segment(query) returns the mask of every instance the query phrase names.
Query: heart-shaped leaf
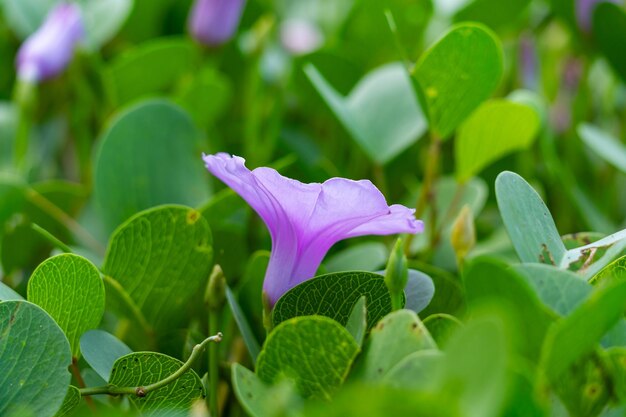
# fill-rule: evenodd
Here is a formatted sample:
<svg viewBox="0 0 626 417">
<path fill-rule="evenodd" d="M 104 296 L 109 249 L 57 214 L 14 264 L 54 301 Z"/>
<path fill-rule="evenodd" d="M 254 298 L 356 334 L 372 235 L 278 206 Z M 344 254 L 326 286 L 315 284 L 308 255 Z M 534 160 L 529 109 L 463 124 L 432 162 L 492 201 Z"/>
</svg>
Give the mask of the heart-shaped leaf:
<svg viewBox="0 0 626 417">
<path fill-rule="evenodd" d="M 208 189 L 205 172 L 197 149 L 199 133 L 186 113 L 175 105 L 163 100 L 153 100 L 135 105 L 115 118 L 103 136 L 95 162 L 94 186 L 95 200 L 106 229 L 110 231 L 137 212 L 161 204 L 177 203 L 194 207 L 208 199 Z"/>
<path fill-rule="evenodd" d="M 102 272 L 122 288 L 152 327 L 159 329 L 177 326 L 186 313 L 189 300 L 195 296 L 208 278 L 212 263 L 211 233 L 206 220 L 195 210 L 181 206 L 161 206 L 138 214 L 119 227 L 113 235 L 108 247 Z"/>
<path fill-rule="evenodd" d="M 307 316 L 293 318 L 280 324 L 270 333 L 258 358 L 256 369 L 259 377 L 267 383 L 274 383 L 285 377 L 294 381 L 297 388 L 303 396 L 326 399 L 330 399 L 331 395 L 343 382 L 359 350 L 357 343 L 349 332 L 337 322 L 326 317 L 318 316 Z"/>
<path fill-rule="evenodd" d="M 335 273 L 319 276 L 301 283 L 287 292 L 277 301 L 272 314 L 272 322 L 276 325 L 288 319 L 299 316 L 320 315 L 332 318 L 341 324 L 346 325 L 354 305 L 362 296 L 366 296 L 367 320 L 369 330 L 379 320 L 391 311 L 391 299 L 383 276 L 374 273 L 353 271 Z"/>
<path fill-rule="evenodd" d="M 498 85 L 503 71 L 503 56 L 499 40 L 490 30 L 480 24 L 465 23 L 454 26 L 449 32 L 422 55 L 413 72 L 413 76 L 419 86 L 418 90 L 430 122 L 430 130 L 440 138 L 445 139 L 485 100 L 492 94 Z"/>
<path fill-rule="evenodd" d="M 83 333 L 98 326 L 104 313 L 105 303 L 105 293 L 103 283 L 97 268 L 86 259 L 74 254 L 63 254 L 48 259 L 37 267 L 28 282 L 28 300 L 42 307 L 58 324 L 65 333 L 70 343 L 73 357 L 78 358 L 80 354 L 80 338 Z"/>
<path fill-rule="evenodd" d="M 67 368 L 71 363 L 71 352 L 69 344 L 63 332 L 51 317 L 38 306 L 24 301 L 8 301 L 0 303 L 0 415 L 14 417 L 25 415 L 34 415 L 38 417 L 52 417 L 61 407 L 70 383 L 70 375 Z"/>
<path fill-rule="evenodd" d="M 391 160 L 419 139 L 427 129 L 426 121 L 412 88 L 410 78 L 402 63 L 392 63 L 379 68 L 364 77 L 347 97 L 342 96 L 328 83 L 314 66 L 310 64 L 305 67 L 305 72 L 317 90 L 336 116 L 353 138 L 373 161 L 383 165 Z"/>
</svg>

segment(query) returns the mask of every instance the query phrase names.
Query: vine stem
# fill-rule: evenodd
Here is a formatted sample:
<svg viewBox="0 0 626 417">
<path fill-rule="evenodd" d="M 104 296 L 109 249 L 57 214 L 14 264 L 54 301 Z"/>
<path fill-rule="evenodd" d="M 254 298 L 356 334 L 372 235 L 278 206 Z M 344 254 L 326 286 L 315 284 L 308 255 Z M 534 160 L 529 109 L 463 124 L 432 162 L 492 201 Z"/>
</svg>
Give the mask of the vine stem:
<svg viewBox="0 0 626 417">
<path fill-rule="evenodd" d="M 149 392 L 154 391 L 171 383 L 181 377 L 184 373 L 190 369 L 193 363 L 202 353 L 208 344 L 212 342 L 220 343 L 223 336 L 219 331 L 216 335 L 209 337 L 199 344 L 195 345 L 188 359 L 177 371 L 165 378 L 152 384 L 144 386 L 128 387 L 118 387 L 111 385 L 97 387 L 83 388 L 79 390 L 82 397 L 86 396 L 103 394 L 115 396 L 118 395 L 135 395 L 139 397 L 145 397 Z"/>
</svg>

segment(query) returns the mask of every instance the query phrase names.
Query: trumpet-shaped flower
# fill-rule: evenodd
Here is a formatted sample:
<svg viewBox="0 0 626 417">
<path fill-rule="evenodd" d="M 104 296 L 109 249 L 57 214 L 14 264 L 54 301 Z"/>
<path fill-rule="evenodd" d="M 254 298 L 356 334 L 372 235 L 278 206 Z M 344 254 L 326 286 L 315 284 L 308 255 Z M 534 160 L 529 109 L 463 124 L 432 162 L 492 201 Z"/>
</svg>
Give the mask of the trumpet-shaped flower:
<svg viewBox="0 0 626 417">
<path fill-rule="evenodd" d="M 17 56 L 16 65 L 19 79 L 30 82 L 38 82 L 56 76 L 65 69 L 73 57 L 75 46 L 85 35 L 80 9 L 77 4 L 61 3 L 50 11 L 42 25 L 21 46 Z"/>
<path fill-rule="evenodd" d="M 245 5 L 245 0 L 196 0 L 193 6 L 189 19 L 189 30 L 192 36 L 200 43 L 210 46 L 215 46 L 220 45 L 228 41 L 234 34 L 238 28 L 240 19 Z"/>
<path fill-rule="evenodd" d="M 327 251 L 337 242 L 347 238 L 366 235 L 384 235 L 402 233 L 418 233 L 423 231 L 423 223 L 415 219 L 413 210 L 401 205 L 388 205 L 380 191 L 368 180 L 355 181 L 341 178 L 332 178 L 323 183 L 306 184 L 282 176 L 274 169 L 262 167 L 249 171 L 243 158 L 221 153 L 203 157 L 208 170 L 240 195 L 258 214 L 267 225 L 272 239 L 272 250 L 263 286 L 264 292 L 273 305 L 285 292 L 302 282 L 313 277 Z"/>
</svg>

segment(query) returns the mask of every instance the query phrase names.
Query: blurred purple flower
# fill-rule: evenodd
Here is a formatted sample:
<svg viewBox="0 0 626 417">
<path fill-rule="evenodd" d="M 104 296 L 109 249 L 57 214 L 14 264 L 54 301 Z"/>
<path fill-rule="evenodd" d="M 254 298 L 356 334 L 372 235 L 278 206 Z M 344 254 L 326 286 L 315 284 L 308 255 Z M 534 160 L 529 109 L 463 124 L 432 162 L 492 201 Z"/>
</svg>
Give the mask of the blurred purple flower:
<svg viewBox="0 0 626 417">
<path fill-rule="evenodd" d="M 209 46 L 218 46 L 228 41 L 236 33 L 245 4 L 245 0 L 196 0 L 193 6 L 189 19 L 189 30 L 192 36 L 199 42 Z"/>
<path fill-rule="evenodd" d="M 18 77 L 24 81 L 37 82 L 54 77 L 59 74 L 67 67 L 73 56 L 76 44 L 83 39 L 85 33 L 79 5 L 67 3 L 60 3 L 49 12 L 44 22 L 35 33 L 29 36 L 19 49 L 16 62 Z"/>
<path fill-rule="evenodd" d="M 283 47 L 293 55 L 301 55 L 311 53 L 320 47 L 323 43 L 324 37 L 320 30 L 315 24 L 303 19 L 289 19 L 281 24 L 280 33 L 280 37 Z"/>
<path fill-rule="evenodd" d="M 423 231 L 423 223 L 415 219 L 413 210 L 401 205 L 388 205 L 379 190 L 368 180 L 355 181 L 341 178 L 332 178 L 322 184 L 316 183 L 306 184 L 282 176 L 274 169 L 262 167 L 251 171 L 245 167 L 243 158 L 220 153 L 203 157 L 208 170 L 234 190 L 256 211 L 266 224 L 272 237 L 272 250 L 263 286 L 264 291 L 272 305 L 289 289 L 314 276 L 325 254 L 337 242 L 347 238 L 366 235 L 384 235 L 400 233 L 418 233 Z"/>
<path fill-rule="evenodd" d="M 610 2 L 617 3 L 617 0 L 578 0 L 576 4 L 576 16 L 579 26 L 586 32 L 590 32 L 591 30 L 593 12 L 596 5 L 602 2 Z"/>
<path fill-rule="evenodd" d="M 538 69 L 538 57 L 534 41 L 532 37 L 528 35 L 524 35 L 520 40 L 520 53 L 521 69 L 522 83 L 523 87 L 531 90 L 536 91 L 538 87 L 537 77 Z"/>
</svg>

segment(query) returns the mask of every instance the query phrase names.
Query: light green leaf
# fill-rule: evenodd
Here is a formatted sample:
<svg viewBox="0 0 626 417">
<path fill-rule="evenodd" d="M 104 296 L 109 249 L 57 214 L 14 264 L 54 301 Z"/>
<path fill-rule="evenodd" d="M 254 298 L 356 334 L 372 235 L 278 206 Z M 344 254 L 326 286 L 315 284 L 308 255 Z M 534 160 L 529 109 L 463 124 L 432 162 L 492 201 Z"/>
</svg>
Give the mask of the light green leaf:
<svg viewBox="0 0 626 417">
<path fill-rule="evenodd" d="M 420 271 L 413 269 L 408 269 L 408 280 L 404 292 L 405 290 L 406 301 L 405 308 L 419 313 L 425 309 L 432 300 L 435 294 L 435 288 L 432 278 Z"/>
<path fill-rule="evenodd" d="M 227 77 L 218 72 L 215 68 L 205 66 L 186 84 L 177 91 L 176 102 L 188 112 L 199 127 L 211 126 L 219 116 L 221 116 L 227 109 L 232 97 L 232 86 Z"/>
<path fill-rule="evenodd" d="M 4 417 L 21 417 L 20 411 L 30 412 L 39 417 L 52 417 L 62 405 L 70 382 L 70 375 L 67 369 L 71 362 L 71 352 L 69 344 L 63 332 L 50 316 L 38 306 L 25 301 L 7 301 L 0 303 L 0 414 Z"/>
<path fill-rule="evenodd" d="M 515 151 L 526 149 L 531 145 L 537 134 L 540 121 L 536 112 L 529 106 L 502 99 L 495 99 L 483 103 L 475 112 L 471 114 L 459 128 L 455 144 L 456 175 L 460 182 L 465 182 L 489 165 L 504 156 Z"/>
<path fill-rule="evenodd" d="M 413 72 L 413 76 L 419 86 L 418 90 L 430 122 L 430 131 L 445 140 L 462 123 L 465 118 L 493 93 L 499 82 L 503 71 L 503 56 L 499 39 L 488 29 L 481 24 L 465 23 L 453 27 L 449 32 L 422 55 Z"/>
<path fill-rule="evenodd" d="M 387 247 L 383 243 L 377 242 L 367 242 L 351 246 L 327 258 L 324 263 L 326 272 L 337 272 L 354 270 L 375 271 L 379 269 L 385 265 L 389 254 Z"/>
<path fill-rule="evenodd" d="M 609 2 L 601 2 L 593 9 L 593 14 L 592 23 L 594 39 L 599 49 L 604 55 L 611 65 L 616 73 L 624 81 L 626 81 L 626 56 L 623 52 L 622 45 L 626 44 L 626 12 L 620 5 Z"/>
<path fill-rule="evenodd" d="M 77 387 L 70 385 L 61 407 L 53 417 L 63 417 L 69 415 L 79 404 L 81 399 L 81 395 L 79 390 Z"/>
<path fill-rule="evenodd" d="M 12 289 L 5 284 L 1 282 L 0 283 L 0 301 L 25 300 L 24 299 L 24 298 Z"/>
<path fill-rule="evenodd" d="M 29 280 L 27 294 L 28 300 L 42 307 L 58 324 L 65 333 L 70 343 L 72 354 L 77 359 L 80 355 L 80 337 L 88 330 L 98 327 L 103 316 L 105 307 L 105 293 L 103 283 L 97 268 L 86 259 L 74 254 L 61 254 L 48 259 L 38 266 Z"/>
<path fill-rule="evenodd" d="M 456 330 L 462 326 L 461 321 L 454 316 L 443 313 L 438 313 L 426 317 L 423 322 L 425 326 L 435 341 L 438 346 L 442 348 L 445 347 L 449 338 Z"/>
<path fill-rule="evenodd" d="M 372 330 L 368 341 L 352 375 L 357 380 L 368 382 L 376 382 L 385 377 L 390 370 L 396 366 L 406 357 L 411 354 L 419 351 L 437 349 L 436 344 L 415 312 L 408 310 L 398 310 L 388 315 L 380 321 Z"/>
<path fill-rule="evenodd" d="M 14 142 L 18 119 L 18 113 L 15 106 L 9 102 L 0 102 L 0 172 L 7 171 L 7 172 L 12 171 Z"/>
<path fill-rule="evenodd" d="M 373 161 L 384 165 L 418 140 L 425 132 L 427 128 L 426 121 L 413 90 L 408 72 L 401 63 L 392 63 L 376 69 L 363 78 L 347 97 L 343 97 L 328 83 L 314 66 L 310 64 L 305 67 L 305 73 L 336 116 L 353 138 Z"/>
<path fill-rule="evenodd" d="M 613 279 L 622 280 L 626 281 L 626 256 L 623 256 L 608 265 L 601 270 L 595 275 L 594 275 L 590 281 L 593 284 L 597 284 L 604 283 L 605 280 Z"/>
<path fill-rule="evenodd" d="M 588 147 L 605 161 L 623 173 L 626 173 L 626 146 L 618 140 L 605 132 L 590 124 L 583 123 L 577 127 L 577 133 L 583 141 Z"/>
<path fill-rule="evenodd" d="M 423 350 L 412 353 L 406 356 L 387 372 L 382 379 L 383 383 L 394 387 L 422 391 L 436 391 L 441 383 L 445 368 L 445 355 L 437 350 L 432 349 L 428 350 Z"/>
<path fill-rule="evenodd" d="M 515 173 L 506 171 L 500 174 L 496 180 L 496 197 L 502 218 L 512 242 L 521 261 L 525 263 L 548 263 L 559 265 L 566 254 L 566 249 L 557 230 L 553 219 L 547 207 L 535 190 L 521 177 Z"/>
<path fill-rule="evenodd" d="M 132 353 L 132 350 L 121 341 L 113 335 L 103 330 L 90 330 L 83 335 L 80 340 L 80 345 L 81 351 L 85 360 L 104 381 L 108 381 L 113 367 L 116 360 L 125 355 Z"/>
<path fill-rule="evenodd" d="M 475 0 L 467 3 L 454 15 L 454 22 L 471 21 L 480 22 L 494 29 L 498 29 L 503 28 L 519 19 L 532 0 L 510 0 L 506 1 L 496 0 Z"/>
<path fill-rule="evenodd" d="M 375 323 L 391 311 L 391 299 L 383 276 L 374 273 L 351 271 L 322 275 L 306 281 L 291 289 L 278 300 L 272 312 L 272 318 L 274 326 L 288 319 L 299 316 L 320 315 L 330 317 L 345 326 L 354 306 L 361 296 L 366 297 L 368 331 Z"/>
<path fill-rule="evenodd" d="M 543 347 L 541 363 L 549 380 L 556 383 L 564 372 L 577 361 L 592 352 L 606 333 L 623 317 L 626 306 L 626 282 L 618 281 L 599 288 L 586 300 L 568 316 L 554 324 L 548 333 Z"/>
<path fill-rule="evenodd" d="M 525 278 L 527 283 L 534 289 L 541 301 L 555 312 L 562 316 L 568 315 L 586 299 L 592 291 L 592 286 L 584 279 L 578 275 L 569 271 L 561 270 L 549 265 L 539 264 L 522 264 L 514 267 L 515 271 Z"/>
<path fill-rule="evenodd" d="M 352 335 L 359 346 L 362 346 L 366 331 L 367 325 L 367 320 L 366 297 L 362 295 L 354 306 L 346 324 L 346 328 Z"/>
<path fill-rule="evenodd" d="M 112 89 L 118 103 L 124 104 L 136 99 L 149 96 L 154 96 L 172 87 L 184 74 L 192 71 L 192 64 L 197 57 L 197 51 L 190 40 L 182 38 L 159 38 L 139 45 L 114 59 L 107 69 Z"/>
<path fill-rule="evenodd" d="M 106 229 L 110 231 L 137 212 L 161 204 L 177 203 L 195 207 L 208 198 L 208 187 L 200 153 L 197 149 L 199 134 L 188 115 L 181 109 L 167 101 L 161 100 L 155 100 L 140 103 L 126 110 L 117 116 L 103 135 L 95 163 L 94 186 L 95 200 Z"/>
<path fill-rule="evenodd" d="M 300 392 L 304 396 L 325 399 L 330 399 L 332 394 L 343 382 L 359 350 L 358 346 L 352 335 L 342 326 L 337 322 L 326 317 L 318 316 L 295 317 L 278 325 L 269 335 L 257 362 L 257 373 L 260 378 L 267 383 L 274 383 L 283 378 L 292 379 Z"/>
<path fill-rule="evenodd" d="M 281 416 L 288 412 L 295 412 L 300 405 L 301 400 L 288 385 L 276 385 L 271 387 L 266 384 L 254 373 L 238 363 L 234 363 L 231 369 L 232 383 L 235 394 L 240 403 L 248 414 L 253 417 L 276 417 Z"/>
<path fill-rule="evenodd" d="M 116 361 L 112 370 L 109 384 L 118 387 L 132 387 L 149 385 L 157 382 L 176 372 L 184 364 L 180 361 L 167 355 L 154 352 L 138 352 L 123 356 Z M 183 409 L 189 409 L 194 401 L 204 396 L 205 391 L 199 376 L 191 368 L 173 382 L 153 391 L 147 393 L 146 397 L 138 397 L 134 395 L 127 396 L 142 413 L 147 414 L 170 415 L 162 412 Z"/>
<path fill-rule="evenodd" d="M 206 220 L 196 211 L 186 207 L 169 205 L 147 210 L 134 216 L 116 230 L 108 246 L 103 269 L 103 273 L 121 285 L 130 298 L 143 314 L 150 325 L 157 329 L 169 328 L 178 325 L 188 310 L 187 306 L 190 300 L 203 288 L 211 269 L 212 261 L 211 233 Z"/>
</svg>

